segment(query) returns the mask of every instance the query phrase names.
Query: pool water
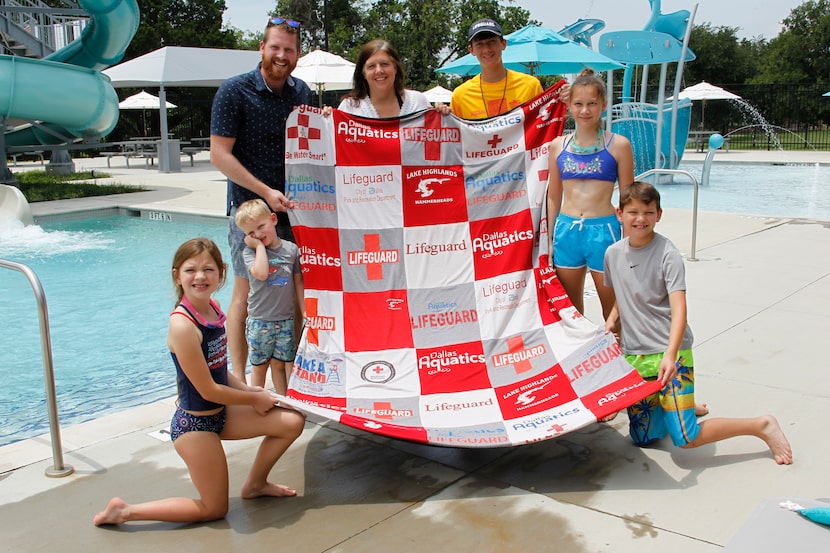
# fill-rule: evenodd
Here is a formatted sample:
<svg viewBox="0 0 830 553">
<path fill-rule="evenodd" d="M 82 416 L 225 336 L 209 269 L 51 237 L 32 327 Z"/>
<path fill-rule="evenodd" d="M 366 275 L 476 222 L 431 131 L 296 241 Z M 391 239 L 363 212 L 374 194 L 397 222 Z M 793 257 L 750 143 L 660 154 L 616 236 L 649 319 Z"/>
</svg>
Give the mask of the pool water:
<svg viewBox="0 0 830 553">
<path fill-rule="evenodd" d="M 771 165 L 757 164 L 736 164 L 720 163 L 716 157 L 711 170 L 708 186 L 700 186 L 698 207 L 702 211 L 716 211 L 770 216 L 797 217 L 830 221 L 830 167 L 806 164 Z M 674 184 L 658 186 L 664 207 L 691 209 L 693 200 L 693 187 L 690 181 L 677 177 Z M 681 163 L 679 169 L 687 171 L 701 181 L 702 163 Z"/>
<path fill-rule="evenodd" d="M 229 262 L 226 221 L 199 223 L 160 221 L 115 215 L 110 217 L 45 223 L 24 228 L 18 222 L 0 227 L 0 257 L 30 266 L 40 279 L 47 303 L 60 422 L 64 426 L 175 395 L 175 373 L 166 344 L 167 320 L 176 300 L 170 270 L 175 249 L 188 238 L 205 235 L 216 242 Z M 32 288 L 25 276 L 16 271 L 0 269 L 0 316 L 3 322 L 0 356 L 4 385 L 0 390 L 0 446 L 48 432 L 48 424 L 37 308 Z M 231 281 L 215 295 L 225 307 L 230 301 Z"/>
</svg>

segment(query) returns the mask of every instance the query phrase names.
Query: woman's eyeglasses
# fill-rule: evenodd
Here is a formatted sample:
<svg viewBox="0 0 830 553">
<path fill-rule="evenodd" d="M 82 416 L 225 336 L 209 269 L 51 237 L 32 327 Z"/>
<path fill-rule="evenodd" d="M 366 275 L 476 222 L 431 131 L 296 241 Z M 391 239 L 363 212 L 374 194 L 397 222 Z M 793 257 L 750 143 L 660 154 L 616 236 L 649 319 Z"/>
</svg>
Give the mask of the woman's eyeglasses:
<svg viewBox="0 0 830 553">
<path fill-rule="evenodd" d="M 271 26 L 284 24 L 292 28 L 299 28 L 301 24 L 299 21 L 297 21 L 280 17 L 270 17 L 268 24 L 269 28 Z"/>
</svg>

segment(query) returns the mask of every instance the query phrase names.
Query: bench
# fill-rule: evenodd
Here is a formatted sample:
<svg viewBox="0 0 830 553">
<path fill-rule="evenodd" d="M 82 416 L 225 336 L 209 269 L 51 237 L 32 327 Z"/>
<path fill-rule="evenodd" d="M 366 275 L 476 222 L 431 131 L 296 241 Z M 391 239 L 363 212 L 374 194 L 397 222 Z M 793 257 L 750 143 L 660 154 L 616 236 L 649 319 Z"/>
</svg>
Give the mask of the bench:
<svg viewBox="0 0 830 553">
<path fill-rule="evenodd" d="M 138 155 L 145 160 L 145 165 L 147 169 L 154 165 L 154 160 L 158 157 L 158 153 L 154 152 L 144 152 Z"/>
<path fill-rule="evenodd" d="M 115 152 L 109 152 L 105 151 L 100 153 L 100 155 L 106 158 L 108 168 L 111 168 L 111 158 L 118 156 L 123 156 L 125 159 L 126 167 L 130 168 L 129 162 L 131 158 L 135 158 L 141 155 L 137 152 L 130 151 L 122 152 L 119 151 Z"/>
<path fill-rule="evenodd" d="M 181 155 L 189 157 L 191 167 L 194 166 L 194 156 L 200 153 L 205 151 L 209 151 L 209 148 L 196 146 L 192 147 L 183 147 L 181 150 Z"/>
<path fill-rule="evenodd" d="M 18 161 L 18 157 L 23 156 L 33 156 L 38 158 L 42 167 L 45 163 L 45 162 L 42 150 L 36 150 L 34 151 L 21 152 L 13 153 L 8 154 L 11 156 L 13 162 L 13 166 L 17 166 Z"/>
</svg>

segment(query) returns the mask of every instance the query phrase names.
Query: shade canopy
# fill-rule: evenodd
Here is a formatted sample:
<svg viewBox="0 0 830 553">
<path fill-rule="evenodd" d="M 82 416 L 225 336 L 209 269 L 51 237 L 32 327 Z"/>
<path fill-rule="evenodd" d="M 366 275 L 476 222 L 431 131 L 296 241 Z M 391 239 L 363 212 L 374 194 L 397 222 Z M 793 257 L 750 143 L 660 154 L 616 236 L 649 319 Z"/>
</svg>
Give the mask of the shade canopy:
<svg viewBox="0 0 830 553">
<path fill-rule="evenodd" d="M 296 67 L 291 76 L 304 80 L 312 89 L 316 89 L 318 93 L 331 90 L 350 90 L 353 86 L 353 79 L 355 64 L 337 55 L 321 50 L 315 50 L 303 56 L 298 61 Z"/>
<path fill-rule="evenodd" d="M 424 94 L 429 101 L 435 103 L 435 102 L 448 103 L 451 101 L 452 95 L 452 91 L 445 88 L 439 85 L 438 85 L 424 92 Z"/>
<path fill-rule="evenodd" d="M 686 88 L 678 94 L 678 98 L 683 99 L 687 98 L 693 101 L 708 100 L 718 100 L 741 99 L 739 95 L 730 92 L 720 87 L 711 84 L 705 81 L 703 81 L 695 85 Z"/>
<path fill-rule="evenodd" d="M 140 92 L 132 95 L 119 102 L 119 109 L 124 110 L 161 109 L 160 98 L 143 90 Z M 169 109 L 176 108 L 177 106 L 170 102 L 166 102 L 165 107 Z"/>
<path fill-rule="evenodd" d="M 262 60 L 260 51 L 218 49 L 187 47 L 164 47 L 102 71 L 109 76 L 113 87 L 159 87 L 159 112 L 161 139 L 161 151 L 165 154 L 159 157 L 159 171 L 167 172 L 172 163 L 167 159 L 168 145 L 168 136 L 167 107 L 165 87 L 173 86 L 188 87 L 218 87 L 229 77 L 252 70 Z"/>
<path fill-rule="evenodd" d="M 829 91 L 825 93 L 824 92 L 823 96 L 830 96 L 830 91 Z"/>
<path fill-rule="evenodd" d="M 257 51 L 185 47 L 164 47 L 112 67 L 103 71 L 111 80 L 114 87 L 180 86 L 185 87 L 218 87 L 229 77 L 251 70 L 261 61 L 261 53 Z"/>
<path fill-rule="evenodd" d="M 623 68 L 623 65 L 599 53 L 582 46 L 549 29 L 533 25 L 529 25 L 504 37 L 508 44 L 502 54 L 504 65 L 510 69 L 533 75 L 557 75 L 577 73 L 589 67 L 597 71 L 604 71 Z M 480 73 L 481 68 L 477 59 L 470 53 L 437 70 L 439 72 L 468 76 Z"/>
</svg>

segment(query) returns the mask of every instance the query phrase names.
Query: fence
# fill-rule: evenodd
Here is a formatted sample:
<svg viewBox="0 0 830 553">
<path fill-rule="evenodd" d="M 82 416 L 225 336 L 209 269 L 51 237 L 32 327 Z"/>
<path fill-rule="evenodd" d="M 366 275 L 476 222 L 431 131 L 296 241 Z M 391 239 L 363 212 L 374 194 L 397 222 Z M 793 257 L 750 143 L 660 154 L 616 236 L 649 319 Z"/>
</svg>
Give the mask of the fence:
<svg viewBox="0 0 830 553">
<path fill-rule="evenodd" d="M 730 85 L 722 86 L 742 97 L 744 102 L 725 102 L 727 106 L 717 106 L 720 127 L 715 127 L 731 134 L 730 141 L 734 148 L 758 148 L 777 149 L 775 138 L 783 149 L 830 150 L 830 98 L 822 95 L 830 89 L 830 83 L 820 84 Z M 706 117 L 708 122 L 711 106 L 714 102 L 708 102 Z M 760 125 L 768 125 L 773 134 L 766 133 Z"/>
<path fill-rule="evenodd" d="M 691 118 L 691 130 L 715 131 L 730 137 L 730 149 L 770 149 L 815 150 L 830 150 L 830 98 L 821 95 L 830 90 L 829 83 L 813 85 L 721 85 L 726 89 L 743 97 L 742 101 L 709 100 L 704 103 L 697 101 L 693 103 Z M 178 107 L 168 111 L 169 130 L 174 136 L 185 140 L 209 135 L 211 104 L 216 88 L 166 88 L 168 101 L 175 103 Z M 160 135 L 158 110 L 141 111 L 122 111 L 119 123 L 108 139 L 116 141 L 142 135 L 145 116 L 148 136 Z M 338 105 L 341 93 L 328 92 L 323 101 L 329 105 Z M 123 89 L 118 91 L 121 98 L 135 91 Z M 705 129 L 700 127 L 701 115 L 705 109 Z"/>
<path fill-rule="evenodd" d="M 742 100 L 711 100 L 693 102 L 690 131 L 714 131 L 730 138 L 730 148 L 743 149 L 830 150 L 830 97 L 823 97 L 824 92 L 830 91 L 830 83 L 820 84 L 716 84 L 739 96 Z"/>
</svg>

